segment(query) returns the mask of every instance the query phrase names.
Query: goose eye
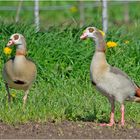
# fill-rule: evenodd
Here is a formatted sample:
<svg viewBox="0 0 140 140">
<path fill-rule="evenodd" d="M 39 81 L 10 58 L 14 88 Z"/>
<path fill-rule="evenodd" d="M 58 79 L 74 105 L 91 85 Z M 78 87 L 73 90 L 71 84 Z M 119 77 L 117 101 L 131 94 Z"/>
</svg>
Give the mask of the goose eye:
<svg viewBox="0 0 140 140">
<path fill-rule="evenodd" d="M 91 33 L 95 30 L 93 28 L 89 28 L 89 32 Z"/>
<path fill-rule="evenodd" d="M 19 39 L 19 35 L 14 35 L 13 39 L 14 37 L 14 40 L 18 40 Z"/>
</svg>

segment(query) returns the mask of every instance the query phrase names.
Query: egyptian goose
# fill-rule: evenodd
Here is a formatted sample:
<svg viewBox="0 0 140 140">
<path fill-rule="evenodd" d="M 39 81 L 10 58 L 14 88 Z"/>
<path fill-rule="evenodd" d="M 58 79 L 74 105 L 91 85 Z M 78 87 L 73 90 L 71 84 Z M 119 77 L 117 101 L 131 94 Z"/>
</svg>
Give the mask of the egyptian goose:
<svg viewBox="0 0 140 140">
<path fill-rule="evenodd" d="M 97 90 L 98 90 L 109 99 L 109 101 L 111 104 L 111 110 L 110 123 L 107 124 L 105 123 L 99 125 L 104 126 L 111 126 L 115 124 L 114 117 L 115 104 L 115 100 L 119 102 L 121 105 L 121 125 L 123 126 L 125 122 L 124 119 L 124 101 L 129 99 L 137 102 L 140 102 L 140 88 L 132 81 L 131 80 L 126 73 L 123 72 L 119 69 L 115 67 L 110 66 L 107 62 L 106 59 L 105 51 L 106 43 L 103 35 L 101 31 L 98 29 L 94 27 L 88 27 L 83 33 L 80 38 L 81 39 L 91 38 L 95 41 L 96 47 L 96 49 L 93 57 L 92 60 L 90 68 L 90 75 L 92 83 L 96 86 Z"/>
<path fill-rule="evenodd" d="M 27 58 L 26 57 L 26 42 L 24 36 L 18 33 L 16 33 L 11 36 L 7 45 L 7 47 L 9 47 L 15 45 L 16 45 L 16 55 L 12 58 L 7 61 L 4 66 L 3 71 L 3 77 L 5 81 L 6 89 L 8 93 L 8 98 L 10 102 L 10 97 L 9 87 L 15 89 L 22 90 L 26 93 L 25 94 L 23 98 L 23 105 L 25 105 L 27 98 L 28 93 L 31 86 L 36 77 L 37 72 L 36 67 L 36 66 L 32 61 Z"/>
</svg>

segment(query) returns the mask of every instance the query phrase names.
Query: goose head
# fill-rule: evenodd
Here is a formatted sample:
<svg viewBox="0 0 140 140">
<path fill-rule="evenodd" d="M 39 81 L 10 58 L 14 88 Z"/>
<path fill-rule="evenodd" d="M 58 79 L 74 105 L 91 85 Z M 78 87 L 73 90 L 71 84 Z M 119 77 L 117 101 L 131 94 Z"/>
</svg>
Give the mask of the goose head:
<svg viewBox="0 0 140 140">
<path fill-rule="evenodd" d="M 100 30 L 95 27 L 87 27 L 83 33 L 80 37 L 81 41 L 82 40 L 89 38 L 93 38 L 95 40 L 99 40 L 97 39 L 102 38 L 103 39 L 105 35 L 105 33 L 104 32 Z"/>
<path fill-rule="evenodd" d="M 26 44 L 24 36 L 18 33 L 16 33 L 12 35 L 11 36 L 8 43 L 7 42 L 7 47 L 14 46 L 12 45 L 20 46 L 18 45 L 26 46 Z"/>
<path fill-rule="evenodd" d="M 103 52 L 105 52 L 106 48 L 105 49 L 106 43 L 104 37 L 105 39 L 105 33 L 102 31 L 94 27 L 89 27 L 87 28 L 86 28 L 82 35 L 80 37 L 81 40 L 88 39 L 86 38 L 91 38 L 95 41 L 96 47 L 96 51 Z"/>
</svg>

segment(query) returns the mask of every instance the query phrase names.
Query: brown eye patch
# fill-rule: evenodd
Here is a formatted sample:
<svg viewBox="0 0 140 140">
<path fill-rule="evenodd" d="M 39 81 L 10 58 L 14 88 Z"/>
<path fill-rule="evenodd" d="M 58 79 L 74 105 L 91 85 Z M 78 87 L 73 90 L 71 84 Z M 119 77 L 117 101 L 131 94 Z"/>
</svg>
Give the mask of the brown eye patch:
<svg viewBox="0 0 140 140">
<path fill-rule="evenodd" d="M 91 33 L 95 30 L 93 28 L 89 28 L 89 32 Z"/>
<path fill-rule="evenodd" d="M 13 36 L 14 40 L 18 40 L 19 39 L 19 35 L 15 35 Z"/>
</svg>

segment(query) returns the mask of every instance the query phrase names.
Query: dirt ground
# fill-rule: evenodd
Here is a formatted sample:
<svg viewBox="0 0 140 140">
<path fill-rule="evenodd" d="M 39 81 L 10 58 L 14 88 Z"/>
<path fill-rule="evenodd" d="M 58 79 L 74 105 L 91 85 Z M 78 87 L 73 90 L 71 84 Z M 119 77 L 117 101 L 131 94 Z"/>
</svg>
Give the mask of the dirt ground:
<svg viewBox="0 0 140 140">
<path fill-rule="evenodd" d="M 52 139 L 50 138 L 57 139 L 57 138 L 62 139 L 66 138 L 73 139 L 79 139 L 92 138 L 104 139 L 102 138 L 110 139 L 114 138 L 119 139 L 140 139 L 140 124 L 135 125 L 137 124 L 134 123 L 130 124 L 131 123 L 128 124 L 124 127 L 123 128 L 120 126 L 118 124 L 112 127 L 101 127 L 96 124 L 97 123 L 89 122 L 78 122 L 65 121 L 61 122 L 56 122 L 58 123 L 50 122 L 42 124 L 38 123 L 32 123 L 22 124 L 14 126 L 10 125 L 7 125 L 3 123 L 0 123 L 0 136 L 1 140 L 3 138 L 24 139 L 26 138 L 31 139 L 36 139 L 34 138 L 40 139 L 45 138 Z"/>
</svg>

